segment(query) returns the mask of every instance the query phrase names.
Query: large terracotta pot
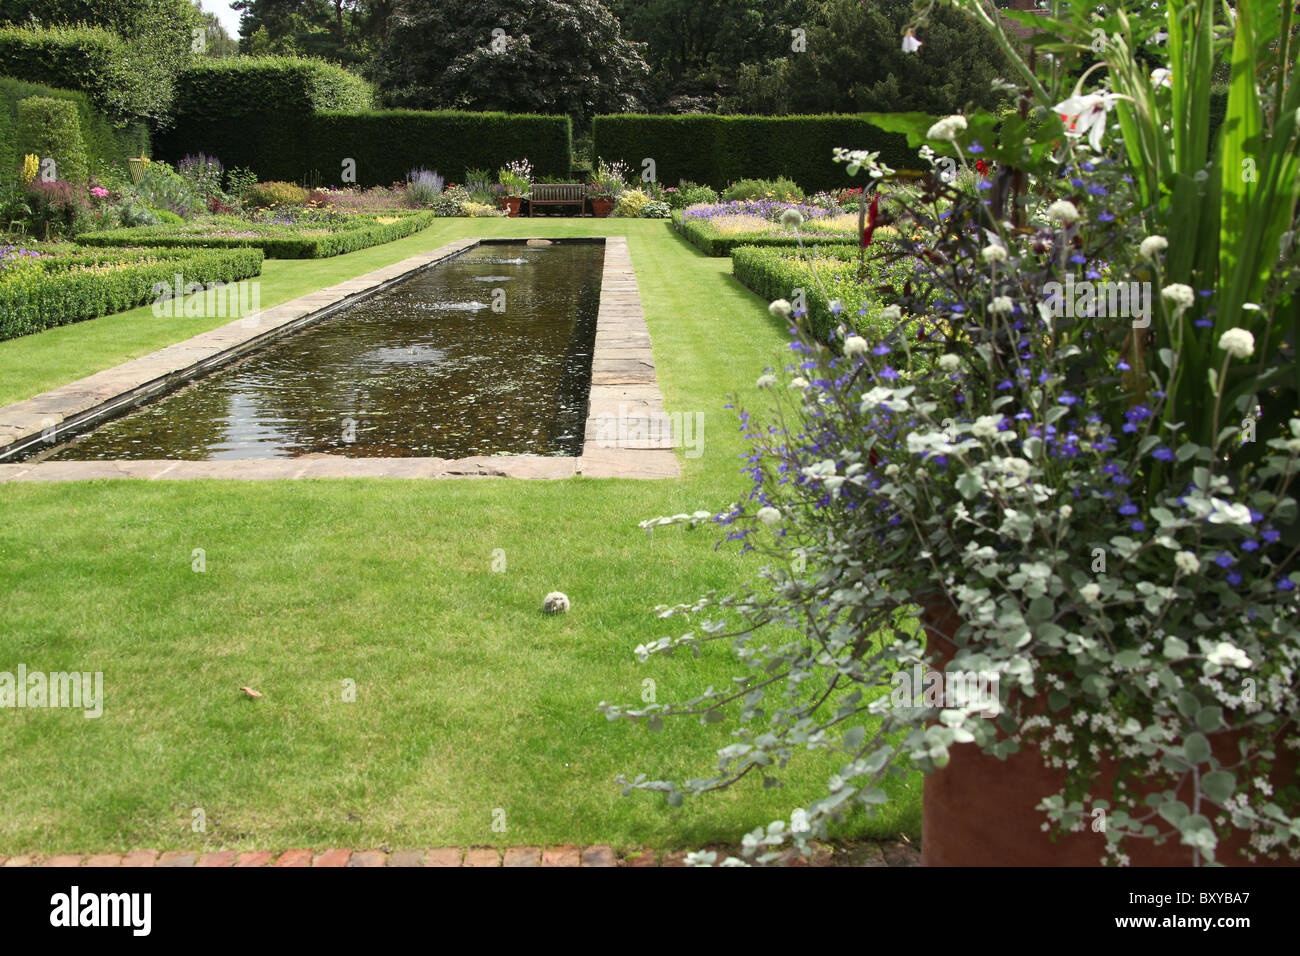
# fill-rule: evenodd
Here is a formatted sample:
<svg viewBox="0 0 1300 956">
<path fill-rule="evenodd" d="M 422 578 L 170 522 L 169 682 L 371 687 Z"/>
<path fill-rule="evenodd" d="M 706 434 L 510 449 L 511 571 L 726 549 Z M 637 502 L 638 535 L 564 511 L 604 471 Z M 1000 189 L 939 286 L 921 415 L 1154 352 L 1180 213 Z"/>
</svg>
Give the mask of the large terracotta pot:
<svg viewBox="0 0 1300 956">
<path fill-rule="evenodd" d="M 505 197 L 504 202 L 510 217 L 518 217 L 520 213 L 522 197 Z"/>
<path fill-rule="evenodd" d="M 608 217 L 614 207 L 614 203 L 612 199 L 604 198 L 590 198 L 593 216 L 598 217 Z"/>
<path fill-rule="evenodd" d="M 1036 749 L 1024 749 L 1003 760 L 984 754 L 975 744 L 960 744 L 950 749 L 950 764 L 924 778 L 921 863 L 926 866 L 1063 866 L 1098 867 L 1105 851 L 1105 834 L 1088 830 L 1055 838 L 1041 829 L 1048 816 L 1035 808 L 1044 797 L 1057 792 L 1064 783 L 1064 772 L 1046 767 Z M 926 629 L 927 645 L 936 668 L 945 668 L 958 651 L 951 638 L 960 623 L 948 602 L 933 601 L 923 605 L 922 620 Z M 1126 840 L 1124 848 L 1132 866 L 1192 866 L 1192 849 L 1181 844 L 1175 835 L 1158 847 L 1150 840 Z M 1227 865 L 1295 865 L 1294 860 L 1253 864 L 1241 853 L 1248 841 L 1245 831 L 1231 830 L 1218 847 L 1215 861 Z M 1115 767 L 1102 765 L 1088 793 L 1114 802 Z M 1211 735 L 1213 753 L 1221 761 L 1236 762 L 1237 736 L 1229 732 Z M 1297 768 L 1293 752 L 1280 749 L 1273 776 L 1275 786 L 1294 780 Z M 1175 832 L 1162 820 L 1155 820 L 1163 832 Z"/>
</svg>

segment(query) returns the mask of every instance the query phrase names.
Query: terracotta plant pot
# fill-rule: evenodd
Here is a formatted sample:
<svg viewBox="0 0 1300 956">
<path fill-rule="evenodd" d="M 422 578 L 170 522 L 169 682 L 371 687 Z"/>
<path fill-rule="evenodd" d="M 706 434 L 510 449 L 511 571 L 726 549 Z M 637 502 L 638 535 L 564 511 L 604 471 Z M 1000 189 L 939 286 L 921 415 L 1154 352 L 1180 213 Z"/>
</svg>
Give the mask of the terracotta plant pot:
<svg viewBox="0 0 1300 956">
<path fill-rule="evenodd" d="M 609 216 L 614 206 L 613 200 L 608 198 L 593 198 L 590 199 L 593 216 L 603 218 Z"/>
<path fill-rule="evenodd" d="M 506 197 L 504 201 L 510 217 L 518 217 L 520 213 L 522 197 Z"/>
<path fill-rule="evenodd" d="M 1099 866 L 1105 851 L 1105 835 L 1092 829 L 1055 838 L 1041 829 L 1048 816 L 1035 808 L 1043 798 L 1059 791 L 1064 782 L 1064 772 L 1047 767 L 1036 749 L 1023 749 L 1003 760 L 984 754 L 974 743 L 950 747 L 950 764 L 924 778 L 921 863 L 926 866 Z M 922 619 L 935 668 L 945 668 L 958 651 L 951 640 L 959 621 L 946 601 L 923 604 Z M 1124 841 L 1123 851 L 1133 866 L 1192 866 L 1192 851 L 1174 835 L 1159 846 L 1146 839 Z M 1248 844 L 1247 832 L 1233 829 L 1220 841 L 1215 860 L 1223 865 L 1296 865 L 1292 860 L 1250 862 L 1241 852 Z M 1113 797 L 1116 775 L 1114 766 L 1101 765 L 1088 792 L 1117 805 Z M 1214 756 L 1225 763 L 1239 760 L 1235 733 L 1221 733 L 1210 736 Z M 1280 749 L 1272 777 L 1276 787 L 1295 779 L 1296 763 L 1292 751 Z M 1163 832 L 1175 832 L 1162 819 L 1156 822 Z M 1160 788 L 1153 786 L 1147 791 L 1137 788 L 1139 796 Z"/>
</svg>

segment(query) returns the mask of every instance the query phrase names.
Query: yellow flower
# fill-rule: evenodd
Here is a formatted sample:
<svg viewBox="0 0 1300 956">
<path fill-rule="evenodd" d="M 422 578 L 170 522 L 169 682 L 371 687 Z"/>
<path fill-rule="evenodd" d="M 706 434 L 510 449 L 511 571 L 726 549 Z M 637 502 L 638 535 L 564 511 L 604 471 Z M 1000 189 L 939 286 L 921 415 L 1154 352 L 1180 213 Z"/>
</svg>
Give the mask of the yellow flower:
<svg viewBox="0 0 1300 956">
<path fill-rule="evenodd" d="M 28 184 L 33 181 L 39 169 L 39 157 L 34 154 L 28 154 L 24 156 L 23 162 L 22 177 L 24 184 Z"/>
</svg>

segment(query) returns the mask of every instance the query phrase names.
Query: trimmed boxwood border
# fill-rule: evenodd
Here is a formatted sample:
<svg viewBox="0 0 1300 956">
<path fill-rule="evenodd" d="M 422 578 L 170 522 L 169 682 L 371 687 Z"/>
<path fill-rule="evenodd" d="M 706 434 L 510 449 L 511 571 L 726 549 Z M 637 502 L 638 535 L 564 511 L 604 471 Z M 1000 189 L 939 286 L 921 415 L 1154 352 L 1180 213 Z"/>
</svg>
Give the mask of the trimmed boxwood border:
<svg viewBox="0 0 1300 956">
<path fill-rule="evenodd" d="M 783 248 L 796 247 L 800 240 L 792 235 L 777 235 L 751 234 L 735 236 L 722 236 L 707 221 L 695 219 L 684 219 L 680 211 L 674 211 L 672 215 L 673 228 L 683 237 L 711 257 L 723 257 L 734 254 L 735 249 L 742 246 Z M 802 236 L 805 245 L 822 248 L 833 247 L 857 250 L 860 240 L 852 236 L 832 236 L 805 232 Z"/>
<path fill-rule="evenodd" d="M 236 282 L 260 275 L 264 256 L 260 249 L 247 248 L 230 250 L 196 249 L 139 248 L 122 251 L 119 256 L 92 253 L 62 257 L 48 264 L 46 271 L 0 282 L 0 341 L 126 310 L 155 300 L 155 284 L 164 283 L 170 288 L 178 271 L 187 283 Z M 88 272 L 72 271 L 76 266 L 127 260 L 127 265 L 112 270 Z M 132 261 L 147 258 L 152 262 Z"/>
<path fill-rule="evenodd" d="M 749 245 L 734 248 L 731 253 L 733 274 L 738 281 L 769 302 L 793 297 L 795 288 L 802 288 L 809 315 L 809 327 L 818 338 L 824 342 L 838 321 L 832 312 L 829 301 L 814 282 L 809 281 L 807 272 L 792 265 L 796 252 L 789 246 L 778 248 Z M 858 251 L 855 247 L 817 244 L 804 240 L 810 250 L 816 245 L 816 256 L 852 261 L 857 258 Z"/>
<path fill-rule="evenodd" d="M 174 225 L 136 227 L 83 234 L 76 239 L 79 244 L 94 246 L 126 246 L 146 243 L 153 246 L 175 248 L 239 248 L 250 247 L 260 249 L 268 258 L 299 259 L 327 258 L 390 242 L 414 234 L 431 225 L 437 217 L 433 212 L 421 212 L 401 216 L 398 221 L 344 229 L 326 236 L 303 237 L 289 235 L 283 236 L 233 237 L 181 236 L 168 233 L 186 227 Z"/>
</svg>

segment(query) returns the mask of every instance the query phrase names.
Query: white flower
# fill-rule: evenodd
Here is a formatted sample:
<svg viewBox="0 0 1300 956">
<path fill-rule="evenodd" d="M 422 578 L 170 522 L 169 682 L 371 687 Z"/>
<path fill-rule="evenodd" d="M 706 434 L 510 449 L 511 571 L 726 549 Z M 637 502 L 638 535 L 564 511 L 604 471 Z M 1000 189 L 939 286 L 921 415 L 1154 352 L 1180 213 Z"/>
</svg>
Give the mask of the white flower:
<svg viewBox="0 0 1300 956">
<path fill-rule="evenodd" d="M 797 376 L 792 379 L 788 387 L 790 388 L 807 389 L 810 384 L 803 376 Z"/>
<path fill-rule="evenodd" d="M 566 613 L 570 608 L 570 602 L 567 596 L 561 592 L 551 592 L 546 595 L 543 602 L 543 611 L 548 614 L 559 614 Z"/>
<path fill-rule="evenodd" d="M 1211 512 L 1206 519 L 1213 524 L 1231 524 L 1245 526 L 1252 524 L 1250 509 L 1247 505 L 1228 502 L 1222 499 L 1211 498 Z"/>
<path fill-rule="evenodd" d="M 899 473 L 900 469 L 898 465 L 892 462 L 891 464 L 887 465 L 884 471 L 887 477 L 894 477 Z"/>
<path fill-rule="evenodd" d="M 765 506 L 756 512 L 756 517 L 763 523 L 769 526 L 776 525 L 781 519 L 781 512 L 776 508 L 769 506 Z"/>
<path fill-rule="evenodd" d="M 1067 135 L 1074 137 L 1088 136 L 1090 146 L 1095 151 L 1101 151 L 1101 141 L 1106 129 L 1107 112 L 1117 97 L 1111 93 L 1093 93 L 1073 96 L 1057 104 L 1054 109 L 1065 124 Z"/>
<path fill-rule="evenodd" d="M 990 244 L 983 249 L 981 254 L 985 262 L 990 263 L 1006 262 L 1008 256 L 1008 251 L 1002 246 L 994 244 Z"/>
<path fill-rule="evenodd" d="M 1067 504 L 1062 506 L 1059 510 L 1060 517 L 1065 520 L 1067 520 L 1073 515 L 1073 509 L 1071 505 Z"/>
<path fill-rule="evenodd" d="M 938 363 L 941 369 L 948 371 L 954 371 L 958 369 L 960 365 L 960 358 L 956 354 L 950 353 L 946 353 L 939 358 Z"/>
<path fill-rule="evenodd" d="M 1220 642 L 1207 656 L 1207 660 L 1211 663 L 1223 667 L 1235 667 L 1241 669 L 1246 669 L 1252 667 L 1252 662 L 1241 649 L 1227 642 Z"/>
<path fill-rule="evenodd" d="M 901 48 L 904 53 L 914 54 L 918 52 L 922 45 L 922 41 L 918 40 L 914 35 L 912 30 L 908 29 L 903 38 Z"/>
<path fill-rule="evenodd" d="M 764 374 L 757 379 L 756 388 L 760 389 L 771 388 L 775 386 L 777 380 L 775 375 L 771 374 Z"/>
<path fill-rule="evenodd" d="M 1173 283 L 1163 288 L 1161 293 L 1162 297 L 1169 302 L 1176 312 L 1181 312 L 1191 307 L 1195 300 L 1195 293 L 1189 286 L 1179 283 Z"/>
<path fill-rule="evenodd" d="M 1004 296 L 996 296 L 988 307 L 988 311 L 993 314 L 1005 314 L 1014 311 L 1014 302 L 1010 297 Z"/>
<path fill-rule="evenodd" d="M 1100 586 L 1095 583 L 1090 583 L 1080 588 L 1080 595 L 1087 604 L 1094 605 L 1098 604 L 1101 592 Z"/>
<path fill-rule="evenodd" d="M 1080 214 L 1076 206 L 1068 200 L 1058 200 L 1050 205 L 1047 211 L 1048 218 L 1064 225 L 1069 225 L 1079 220 Z"/>
<path fill-rule="evenodd" d="M 1187 551 L 1180 551 L 1174 556 L 1175 564 L 1179 571 L 1186 574 L 1196 574 L 1200 569 L 1200 562 L 1198 558 L 1194 553 Z"/>
<path fill-rule="evenodd" d="M 1219 346 L 1235 358 L 1242 359 L 1250 358 L 1254 350 L 1254 337 L 1249 331 L 1239 328 L 1233 328 L 1224 332 L 1219 341 Z"/>
<path fill-rule="evenodd" d="M 793 313 L 793 309 L 789 301 L 784 299 L 779 299 L 772 302 L 769 308 L 770 313 L 776 317 L 789 319 Z"/>
<path fill-rule="evenodd" d="M 1160 253 L 1165 251 L 1168 246 L 1168 242 L 1165 237 L 1158 235 L 1154 235 L 1148 237 L 1141 242 L 1139 251 L 1143 257 L 1154 261 Z"/>
<path fill-rule="evenodd" d="M 782 213 L 780 221 L 787 228 L 794 229 L 799 227 L 805 221 L 803 216 L 797 209 L 787 209 Z"/>
<path fill-rule="evenodd" d="M 973 436 L 980 439 L 989 439 L 996 438 L 1001 434 L 997 426 L 1004 419 L 1001 414 L 979 416 L 970 428 Z"/>
<path fill-rule="evenodd" d="M 850 335 L 845 339 L 843 347 L 844 354 L 849 357 L 867 354 L 869 349 L 868 344 L 865 339 L 858 335 Z"/>
<path fill-rule="evenodd" d="M 1010 457 L 1001 460 L 1000 464 L 1004 471 L 1023 481 L 1029 479 L 1031 472 L 1031 466 L 1029 462 L 1024 459 L 1016 457 Z"/>
<path fill-rule="evenodd" d="M 967 129 L 967 119 L 959 113 L 942 118 L 931 126 L 927 133 L 927 139 L 933 139 L 955 141 L 957 134 Z"/>
<path fill-rule="evenodd" d="M 1158 88 L 1163 87 L 1167 88 L 1172 86 L 1172 74 L 1170 70 L 1162 67 L 1154 70 L 1150 76 L 1150 81 L 1154 87 Z"/>
<path fill-rule="evenodd" d="M 901 310 L 899 306 L 895 305 L 890 305 L 883 308 L 879 314 L 880 319 L 888 321 L 898 321 L 901 317 Z"/>
</svg>

